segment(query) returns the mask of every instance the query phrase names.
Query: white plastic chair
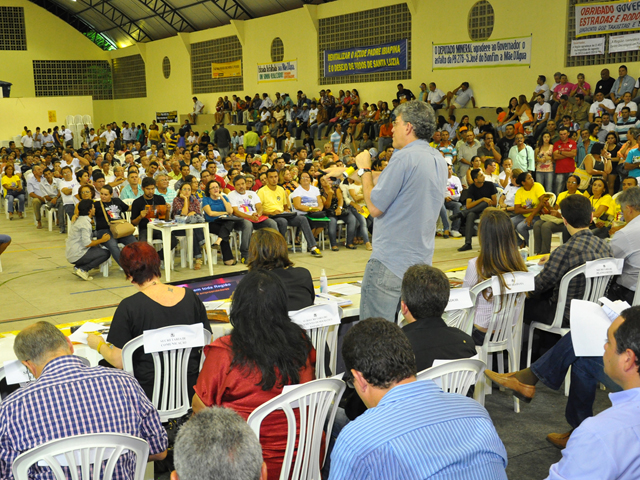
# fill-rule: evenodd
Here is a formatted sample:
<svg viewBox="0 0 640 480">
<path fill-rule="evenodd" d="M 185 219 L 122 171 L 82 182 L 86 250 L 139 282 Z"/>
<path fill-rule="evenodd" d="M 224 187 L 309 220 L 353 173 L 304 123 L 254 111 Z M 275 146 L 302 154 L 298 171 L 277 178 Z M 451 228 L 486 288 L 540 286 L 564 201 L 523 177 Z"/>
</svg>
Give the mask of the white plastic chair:
<svg viewBox="0 0 640 480">
<path fill-rule="evenodd" d="M 330 349 L 329 369 L 335 374 L 337 361 L 337 351 L 338 329 L 342 316 L 342 309 L 337 307 L 337 315 L 334 319 L 337 323 L 333 325 L 309 329 L 306 330 L 316 351 L 316 378 L 320 379 L 327 377 L 325 369 L 325 352 L 326 354 L 325 345 Z M 321 304 L 310 306 L 295 312 L 290 312 L 290 316 L 294 315 L 312 318 L 321 312 L 325 315 L 327 305 Z"/>
<path fill-rule="evenodd" d="M 498 371 L 504 374 L 504 352 L 508 352 L 509 371 L 514 372 L 518 370 L 521 340 L 525 293 L 502 293 L 493 291 L 493 311 L 484 340 L 483 345 L 475 347 L 479 354 L 479 359 L 484 362 L 488 369 L 492 370 L 492 353 L 502 353 L 498 357 Z M 492 279 L 488 279 L 471 288 L 470 294 L 474 303 L 473 316 L 477 307 L 477 299 L 481 292 L 492 285 Z M 485 394 L 491 394 L 491 380 L 485 377 L 484 381 Z M 514 397 L 514 412 L 519 413 L 519 400 Z M 527 275 L 527 272 L 511 272 L 516 278 Z M 482 388 L 482 383 L 478 383 L 478 388 Z"/>
<path fill-rule="evenodd" d="M 473 327 L 473 314 L 472 316 L 473 306 L 468 308 L 460 309 L 444 312 L 442 317 L 448 327 L 455 327 L 471 336 Z"/>
<path fill-rule="evenodd" d="M 280 475 L 280 480 L 316 480 L 321 478 L 320 467 L 320 456 L 323 433 L 326 425 L 326 439 L 324 451 L 325 459 L 338 405 L 346 387 L 345 383 L 341 380 L 335 379 L 321 379 L 298 385 L 291 390 L 278 396 L 255 409 L 246 421 L 260 439 L 260 427 L 263 420 L 274 411 L 282 410 L 286 416 L 288 423 L 287 445 Z M 297 449 L 295 463 L 292 462 L 297 436 L 297 424 L 294 409 L 298 410 L 300 423 Z"/>
<path fill-rule="evenodd" d="M 83 115 L 82 118 L 84 124 L 92 124 L 92 119 L 90 115 Z"/>
<path fill-rule="evenodd" d="M 468 391 L 471 386 L 476 384 L 481 377 L 486 365 L 481 360 L 473 359 L 456 359 L 443 364 L 425 369 L 417 374 L 417 381 L 429 379 L 434 380 L 438 379 L 443 391 L 451 393 L 457 393 L 466 396 Z M 482 384 L 474 390 L 474 398 L 484 406 L 484 389 Z"/>
<path fill-rule="evenodd" d="M 570 282 L 577 276 L 585 273 L 586 265 L 585 264 L 566 273 L 561 280 L 559 289 L 557 306 L 554 318 L 551 325 L 539 322 L 532 322 L 529 328 L 529 336 L 527 350 L 527 366 L 529 367 L 531 363 L 533 340 L 533 333 L 536 328 L 554 334 L 565 336 L 571 329 L 562 327 L 565 308 L 567 300 L 567 292 Z M 607 275 L 599 277 L 585 278 L 585 288 L 582 300 L 598 303 L 598 299 L 604 296 L 612 276 Z M 565 395 L 568 396 L 570 383 L 570 372 L 568 372 L 565 382 Z M 599 263 L 608 262 L 612 260 L 610 257 L 601 259 L 595 261 Z"/>
<path fill-rule="evenodd" d="M 154 365 L 154 384 L 152 398 L 153 405 L 157 408 L 161 421 L 166 423 L 169 419 L 182 417 L 188 411 L 190 398 L 187 386 L 187 372 L 191 348 L 185 348 L 152 353 Z M 133 359 L 133 353 L 139 348 L 143 347 L 144 335 L 140 335 L 126 343 L 122 350 L 123 370 L 133 375 L 134 370 Z M 203 328 L 204 346 L 211 342 L 211 332 Z M 160 328 L 156 330 L 169 330 L 182 325 L 177 325 Z M 201 364 L 205 357 L 202 353 Z"/>
<path fill-rule="evenodd" d="M 74 116 L 72 115 L 68 115 L 66 118 L 66 126 L 73 125 L 74 123 Z"/>
<path fill-rule="evenodd" d="M 43 444 L 18 456 L 12 466 L 12 471 L 16 480 L 28 480 L 33 477 L 29 475 L 29 469 L 39 462 L 45 462 L 51 470 L 56 480 L 66 480 L 67 476 L 62 468 L 68 466 L 73 480 L 96 480 L 100 479 L 109 480 L 113 477 L 116 465 L 121 456 L 134 453 L 136 457 L 134 480 L 143 480 L 149 454 L 149 445 L 145 440 L 125 434 L 113 433 L 94 433 L 53 440 Z M 93 465 L 101 465 L 106 462 L 101 478 L 101 468 L 93 468 L 93 475 L 91 471 Z M 46 468 L 38 466 L 39 470 Z"/>
<path fill-rule="evenodd" d="M 74 124 L 79 125 L 79 124 L 82 125 L 83 123 L 83 119 L 82 115 L 75 115 L 74 118 Z"/>
</svg>

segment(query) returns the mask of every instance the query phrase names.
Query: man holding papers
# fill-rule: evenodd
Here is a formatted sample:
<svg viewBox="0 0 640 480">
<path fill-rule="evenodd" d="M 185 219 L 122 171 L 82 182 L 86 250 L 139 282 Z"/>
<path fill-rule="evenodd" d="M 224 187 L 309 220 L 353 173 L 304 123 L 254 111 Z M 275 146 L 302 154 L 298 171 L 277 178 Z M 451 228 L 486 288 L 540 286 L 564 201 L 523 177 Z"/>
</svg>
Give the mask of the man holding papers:
<svg viewBox="0 0 640 480">
<path fill-rule="evenodd" d="M 603 358 L 604 373 L 623 389 L 622 391 L 609 394 L 613 406 L 594 417 L 587 419 L 573 433 L 560 461 L 551 466 L 548 479 L 552 480 L 567 479 L 605 479 L 630 480 L 640 478 L 640 443 L 637 438 L 640 427 L 640 376 L 639 372 L 640 354 L 640 307 L 633 307 L 623 311 L 619 317 L 608 328 Z"/>
</svg>

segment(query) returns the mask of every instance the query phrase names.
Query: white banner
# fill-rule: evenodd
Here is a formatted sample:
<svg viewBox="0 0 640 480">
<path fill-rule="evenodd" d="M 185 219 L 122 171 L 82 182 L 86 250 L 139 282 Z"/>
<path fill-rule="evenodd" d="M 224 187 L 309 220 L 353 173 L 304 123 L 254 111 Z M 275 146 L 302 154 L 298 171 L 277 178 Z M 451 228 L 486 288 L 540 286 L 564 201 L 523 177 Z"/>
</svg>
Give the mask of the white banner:
<svg viewBox="0 0 640 480">
<path fill-rule="evenodd" d="M 609 53 L 613 53 L 627 51 L 634 51 L 640 49 L 640 33 L 635 33 L 637 34 L 633 34 L 614 36 L 609 36 Z"/>
<path fill-rule="evenodd" d="M 586 39 L 572 40 L 571 47 L 571 57 L 576 56 L 597 55 L 604 54 L 605 48 L 605 37 L 597 37 L 599 38 Z"/>
<path fill-rule="evenodd" d="M 297 60 L 287 61 L 262 64 L 257 64 L 258 83 L 284 81 L 297 80 L 298 76 L 297 69 Z"/>
<path fill-rule="evenodd" d="M 640 0 L 625 0 L 618 2 L 576 4 L 575 8 L 575 13 L 576 37 L 605 33 L 615 33 L 627 31 L 636 31 L 640 30 Z"/>
<path fill-rule="evenodd" d="M 531 36 L 490 41 L 437 44 L 433 44 L 433 59 L 432 64 L 433 70 L 456 68 L 470 68 L 499 66 L 530 65 L 531 61 Z"/>
</svg>

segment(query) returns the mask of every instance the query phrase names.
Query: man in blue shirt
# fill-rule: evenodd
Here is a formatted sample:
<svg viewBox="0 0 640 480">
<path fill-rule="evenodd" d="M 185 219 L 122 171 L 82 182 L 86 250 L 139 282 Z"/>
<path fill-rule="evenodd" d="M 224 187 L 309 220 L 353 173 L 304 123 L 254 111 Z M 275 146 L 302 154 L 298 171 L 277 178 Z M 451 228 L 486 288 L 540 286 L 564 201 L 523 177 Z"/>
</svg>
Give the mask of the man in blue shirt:
<svg viewBox="0 0 640 480">
<path fill-rule="evenodd" d="M 548 479 L 552 480 L 580 478 L 630 480 L 640 478 L 640 444 L 638 437 L 640 430 L 640 417 L 638 413 L 640 406 L 640 377 L 639 373 L 640 345 L 640 307 L 636 306 L 626 310 L 612 323 L 607 332 L 607 340 L 603 357 L 604 371 L 614 382 L 622 387 L 623 391 L 608 394 L 613 406 L 594 417 L 587 419 L 573 432 L 560 461 L 551 466 Z"/>
<path fill-rule="evenodd" d="M 478 402 L 460 395 L 445 393 L 431 380 L 416 381 L 416 366 L 414 353 L 408 339 L 396 324 L 381 318 L 369 318 L 355 325 L 345 336 L 342 351 L 346 369 L 345 379 L 352 384 L 368 410 L 341 431 L 331 455 L 330 480 L 382 478 L 389 480 L 444 478 L 456 478 L 468 480 L 506 479 L 507 454 L 487 412 Z"/>
</svg>

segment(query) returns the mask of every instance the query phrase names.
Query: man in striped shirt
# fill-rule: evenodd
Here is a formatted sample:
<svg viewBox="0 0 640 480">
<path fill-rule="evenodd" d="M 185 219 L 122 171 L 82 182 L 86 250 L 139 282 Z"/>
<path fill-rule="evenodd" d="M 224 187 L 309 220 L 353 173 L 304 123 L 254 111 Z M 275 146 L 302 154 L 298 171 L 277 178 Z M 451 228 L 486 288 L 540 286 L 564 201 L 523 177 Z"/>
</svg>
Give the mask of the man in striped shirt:
<svg viewBox="0 0 640 480">
<path fill-rule="evenodd" d="M 37 380 L 7 397 L 0 407 L 0 478 L 7 480 L 13 479 L 11 466 L 18 455 L 49 441 L 83 434 L 100 433 L 118 433 L 127 434 L 144 439 L 149 443 L 149 459 L 137 459 L 130 453 L 122 457 L 117 463 L 113 478 L 124 480 L 133 479 L 136 461 L 144 462 L 165 459 L 167 452 L 167 436 L 157 412 L 134 377 L 120 370 L 101 367 L 86 367 L 73 352 L 73 346 L 57 327 L 47 322 L 39 322 L 21 331 L 15 339 L 14 348 L 15 354 Z M 56 478 L 49 468 L 35 465 L 30 469 L 30 475 L 43 480 Z"/>
<path fill-rule="evenodd" d="M 460 395 L 445 393 L 431 380 L 416 381 L 416 364 L 411 345 L 402 331 L 395 323 L 379 318 L 370 318 L 360 322 L 349 331 L 344 340 L 342 351 L 346 367 L 345 381 L 352 384 L 369 410 L 341 430 L 331 456 L 330 480 L 382 478 L 389 480 L 452 478 L 468 480 L 506 480 L 507 454 L 487 412 L 478 402 Z"/>
</svg>

